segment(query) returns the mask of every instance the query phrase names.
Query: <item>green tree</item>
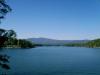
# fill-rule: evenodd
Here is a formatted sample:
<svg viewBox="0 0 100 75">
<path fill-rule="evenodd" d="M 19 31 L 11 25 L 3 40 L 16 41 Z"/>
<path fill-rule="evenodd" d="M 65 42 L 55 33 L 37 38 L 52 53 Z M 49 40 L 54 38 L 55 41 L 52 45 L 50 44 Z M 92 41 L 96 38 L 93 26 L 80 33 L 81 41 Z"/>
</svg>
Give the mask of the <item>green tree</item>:
<svg viewBox="0 0 100 75">
<path fill-rule="evenodd" d="M 0 19 L 3 19 L 7 13 L 11 11 L 12 10 L 9 5 L 8 6 L 5 0 L 0 0 Z"/>
<path fill-rule="evenodd" d="M 11 9 L 9 5 L 8 6 L 5 0 L 0 0 L 0 23 L 2 19 L 6 17 L 5 16 L 9 11 L 10 13 Z M 7 64 L 8 61 L 9 63 L 8 58 L 8 56 L 6 55 L 0 55 L 0 66 L 5 69 L 10 69 L 10 68 Z M 6 39 L 8 38 L 3 36 L 6 30 L 2 29 L 0 29 L 0 46 L 2 46 L 5 41 L 6 40 L 8 40 Z M 12 36 L 11 31 L 9 34 Z"/>
</svg>

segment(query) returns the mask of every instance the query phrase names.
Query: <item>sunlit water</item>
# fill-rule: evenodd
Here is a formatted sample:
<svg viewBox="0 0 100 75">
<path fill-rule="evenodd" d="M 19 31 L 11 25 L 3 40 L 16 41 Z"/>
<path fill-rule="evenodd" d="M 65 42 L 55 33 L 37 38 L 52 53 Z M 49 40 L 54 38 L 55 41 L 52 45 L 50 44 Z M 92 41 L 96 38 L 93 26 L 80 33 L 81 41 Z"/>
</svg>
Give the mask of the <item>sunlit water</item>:
<svg viewBox="0 0 100 75">
<path fill-rule="evenodd" d="M 85 48 L 69 47 L 36 47 L 38 48 L 28 49 L 7 49 L 1 50 L 1 53 L 8 54 L 6 55 L 10 56 L 10 65 L 11 69 L 8 71 L 7 72 L 8 75 L 100 75 L 100 49 L 98 48 Z"/>
</svg>

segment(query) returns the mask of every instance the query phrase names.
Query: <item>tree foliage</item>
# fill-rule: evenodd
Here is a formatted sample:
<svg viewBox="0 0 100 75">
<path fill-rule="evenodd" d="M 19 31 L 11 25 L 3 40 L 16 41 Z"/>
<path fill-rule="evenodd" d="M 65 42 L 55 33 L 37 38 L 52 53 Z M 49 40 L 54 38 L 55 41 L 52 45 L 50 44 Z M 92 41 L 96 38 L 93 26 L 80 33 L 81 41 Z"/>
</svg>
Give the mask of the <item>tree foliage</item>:
<svg viewBox="0 0 100 75">
<path fill-rule="evenodd" d="M 86 47 L 93 48 L 100 47 L 100 39 L 94 39 L 96 40 L 92 40 L 88 42 L 84 43 L 71 43 L 65 44 L 65 46 L 76 47 Z"/>
<path fill-rule="evenodd" d="M 1 23 L 1 19 L 5 18 L 5 15 L 12 10 L 8 4 L 7 4 L 5 0 L 0 0 L 0 21 Z M 8 56 L 6 55 L 1 55 L 0 53 L 0 66 L 5 69 L 10 69 L 10 68 L 7 64 L 8 60 Z M 2 46 L 5 41 L 5 39 L 6 41 L 8 37 L 4 37 L 7 36 L 8 36 L 8 34 L 4 32 L 6 32 L 6 30 L 2 29 L 0 29 L 0 48 Z M 11 32 L 12 32 L 12 31 L 9 33 L 9 37 L 11 35 L 12 36 Z M 4 35 L 5 34 L 7 35 Z"/>
<path fill-rule="evenodd" d="M 4 47 L 19 48 L 32 48 L 36 46 L 36 44 L 34 44 L 31 42 L 24 39 L 18 39 L 14 38 L 10 38 L 4 43 Z"/>
<path fill-rule="evenodd" d="M 96 39 L 94 40 L 93 40 L 87 43 L 86 44 L 87 47 L 92 47 L 93 48 L 100 47 L 100 39 Z"/>
<path fill-rule="evenodd" d="M 11 11 L 12 10 L 9 5 L 8 6 L 5 0 L 0 0 L 0 19 L 3 19 L 7 13 Z"/>
</svg>

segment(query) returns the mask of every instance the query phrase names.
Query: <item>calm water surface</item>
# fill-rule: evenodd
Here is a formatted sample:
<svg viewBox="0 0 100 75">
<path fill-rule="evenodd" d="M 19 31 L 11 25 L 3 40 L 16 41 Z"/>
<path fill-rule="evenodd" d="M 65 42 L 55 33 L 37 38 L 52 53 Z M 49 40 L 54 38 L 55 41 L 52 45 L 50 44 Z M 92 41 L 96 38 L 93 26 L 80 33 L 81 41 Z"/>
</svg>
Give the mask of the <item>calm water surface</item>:
<svg viewBox="0 0 100 75">
<path fill-rule="evenodd" d="M 69 47 L 36 47 L 38 48 L 28 49 L 7 49 L 1 50 L 0 54 L 1 53 L 3 53 L 8 55 L 9 57 L 10 55 L 10 66 L 11 68 L 8 72 L 7 70 L 8 75 L 100 75 L 100 49 L 98 48 L 85 48 Z"/>
</svg>

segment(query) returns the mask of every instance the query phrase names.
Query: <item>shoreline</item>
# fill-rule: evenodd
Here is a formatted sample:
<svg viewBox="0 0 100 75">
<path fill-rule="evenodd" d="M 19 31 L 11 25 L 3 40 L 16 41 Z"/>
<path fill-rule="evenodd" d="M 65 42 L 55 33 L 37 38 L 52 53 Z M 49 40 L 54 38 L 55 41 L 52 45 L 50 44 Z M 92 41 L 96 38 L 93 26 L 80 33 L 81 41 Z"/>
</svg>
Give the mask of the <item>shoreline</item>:
<svg viewBox="0 0 100 75">
<path fill-rule="evenodd" d="M 19 47 L 16 46 L 12 47 L 2 47 L 0 48 L 10 49 L 14 49 L 12 48 L 17 49 L 27 49 L 39 47 L 42 47 L 40 46 L 31 47 Z M 64 47 L 80 47 L 81 49 L 82 46 L 65 46 L 61 45 Z M 83 48 L 100 48 L 100 47 L 86 47 L 84 45 Z M 51 46 L 42 46 L 43 47 L 53 47 Z M 55 46 L 58 47 L 60 46 Z"/>
</svg>

